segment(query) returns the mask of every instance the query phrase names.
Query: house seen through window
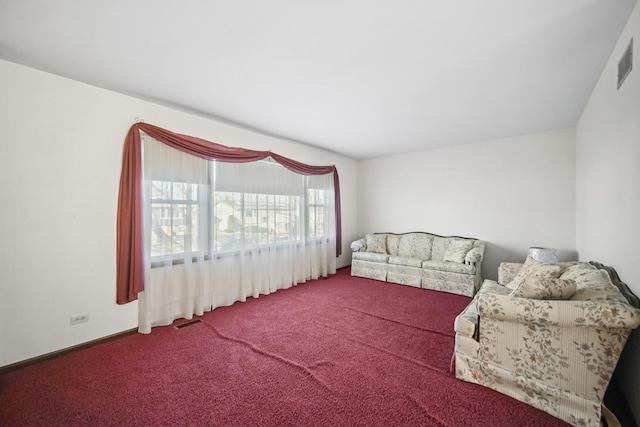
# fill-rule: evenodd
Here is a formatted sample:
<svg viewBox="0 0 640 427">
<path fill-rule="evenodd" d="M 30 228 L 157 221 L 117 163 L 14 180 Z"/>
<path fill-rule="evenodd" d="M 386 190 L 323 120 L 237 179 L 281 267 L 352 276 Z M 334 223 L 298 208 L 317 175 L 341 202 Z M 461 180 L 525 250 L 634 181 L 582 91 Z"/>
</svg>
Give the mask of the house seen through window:
<svg viewBox="0 0 640 427">
<path fill-rule="evenodd" d="M 334 195 L 328 195 L 326 189 L 314 188 L 314 177 L 296 174 L 277 164 L 262 162 L 247 164 L 226 164 L 210 161 L 206 165 L 206 178 L 194 179 L 192 173 L 188 174 L 190 182 L 150 180 L 150 188 L 151 254 L 151 261 L 176 259 L 189 254 L 213 255 L 282 244 L 296 244 L 300 242 L 323 238 L 328 231 L 325 225 L 326 201 Z M 266 167 L 270 173 L 277 167 L 276 175 L 286 176 L 286 186 L 279 180 L 271 183 L 269 179 L 260 179 Z"/>
</svg>

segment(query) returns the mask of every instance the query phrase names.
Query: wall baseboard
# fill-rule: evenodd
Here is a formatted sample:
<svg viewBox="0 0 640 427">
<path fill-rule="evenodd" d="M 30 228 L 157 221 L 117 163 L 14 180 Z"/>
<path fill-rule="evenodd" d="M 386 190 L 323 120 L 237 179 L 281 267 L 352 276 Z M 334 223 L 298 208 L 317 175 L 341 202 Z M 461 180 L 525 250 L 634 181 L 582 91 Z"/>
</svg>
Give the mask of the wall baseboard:
<svg viewBox="0 0 640 427">
<path fill-rule="evenodd" d="M 0 375 L 34 364 L 62 356 L 66 354 L 78 351 L 100 344 L 115 340 L 138 332 L 138 328 L 133 328 L 127 330 L 80 344 L 42 355 L 11 364 L 0 367 Z"/>
</svg>

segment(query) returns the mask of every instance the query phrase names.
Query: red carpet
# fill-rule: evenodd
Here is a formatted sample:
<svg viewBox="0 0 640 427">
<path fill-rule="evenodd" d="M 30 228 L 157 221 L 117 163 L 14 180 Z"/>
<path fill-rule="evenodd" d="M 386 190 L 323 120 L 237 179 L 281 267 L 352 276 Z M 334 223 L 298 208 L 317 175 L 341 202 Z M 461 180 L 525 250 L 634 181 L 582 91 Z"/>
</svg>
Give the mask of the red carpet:
<svg viewBox="0 0 640 427">
<path fill-rule="evenodd" d="M 449 368 L 454 343 L 453 318 L 471 301 L 467 297 L 350 277 L 348 267 L 328 279 L 307 282 L 291 289 L 217 309 L 201 318 L 203 322 L 178 330 L 173 327 L 155 328 L 150 335 L 136 334 L 4 374 L 0 379 L 0 426 L 493 426 L 566 426 L 562 421 L 496 392 L 455 379 Z"/>
</svg>

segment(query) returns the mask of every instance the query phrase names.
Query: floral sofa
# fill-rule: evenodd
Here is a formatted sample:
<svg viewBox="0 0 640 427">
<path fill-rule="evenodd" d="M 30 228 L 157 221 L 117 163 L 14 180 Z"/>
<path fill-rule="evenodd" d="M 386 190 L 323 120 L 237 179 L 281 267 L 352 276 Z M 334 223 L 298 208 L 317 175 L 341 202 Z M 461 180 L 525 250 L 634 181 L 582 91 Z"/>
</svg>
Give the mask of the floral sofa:
<svg viewBox="0 0 640 427">
<path fill-rule="evenodd" d="M 538 408 L 573 425 L 588 426 L 600 426 L 601 413 L 611 415 L 601 402 L 630 331 L 640 325 L 640 313 L 638 300 L 619 279 L 614 269 L 595 263 L 579 263 L 541 264 L 528 257 L 525 263 L 502 263 L 499 268 L 498 282 L 485 280 L 476 296 L 461 314 L 457 316 L 454 326 L 456 334 L 454 358 L 456 378 L 488 387 Z"/>
<path fill-rule="evenodd" d="M 471 296 L 475 294 L 481 283 L 481 264 L 484 256 L 485 242 L 476 239 L 453 236 L 446 237 L 422 232 L 413 232 L 404 234 L 384 233 L 369 234 L 351 244 L 352 254 L 351 275 L 395 283 Z"/>
</svg>

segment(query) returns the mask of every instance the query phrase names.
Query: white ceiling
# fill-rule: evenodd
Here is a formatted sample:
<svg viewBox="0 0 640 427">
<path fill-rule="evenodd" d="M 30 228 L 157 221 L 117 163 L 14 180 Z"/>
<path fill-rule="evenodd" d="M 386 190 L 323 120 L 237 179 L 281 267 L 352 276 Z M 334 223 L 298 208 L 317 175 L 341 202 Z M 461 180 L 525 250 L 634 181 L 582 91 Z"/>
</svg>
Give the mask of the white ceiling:
<svg viewBox="0 0 640 427">
<path fill-rule="evenodd" d="M 325 148 L 355 159 L 361 159 L 574 126 L 582 111 L 637 0 L 255 0 L 0 0 L 0 58 L 19 63 L 108 89 L 211 116 L 274 135 Z"/>
</svg>

